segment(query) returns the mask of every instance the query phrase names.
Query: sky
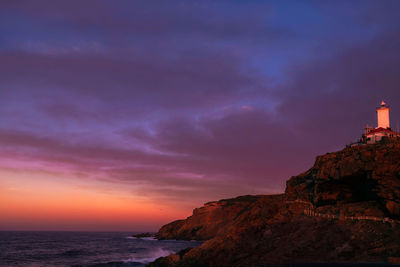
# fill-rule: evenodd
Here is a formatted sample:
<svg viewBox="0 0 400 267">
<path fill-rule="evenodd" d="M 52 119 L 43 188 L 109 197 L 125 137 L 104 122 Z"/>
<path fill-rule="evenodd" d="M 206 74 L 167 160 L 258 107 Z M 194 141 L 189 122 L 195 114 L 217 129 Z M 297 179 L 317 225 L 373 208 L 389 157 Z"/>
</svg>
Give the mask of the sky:
<svg viewBox="0 0 400 267">
<path fill-rule="evenodd" d="M 202 1 L 54 0 L 2 0 L 0 4 L 0 230 L 156 231 L 162 224 L 189 216 L 194 208 L 210 201 L 250 194 L 274 194 L 284 192 L 286 179 L 310 169 L 317 155 L 339 150 L 359 138 L 365 125 L 376 125 L 375 107 L 384 99 L 391 107 L 391 124 L 396 129 L 400 122 L 400 1 L 393 0 L 309 1 Z"/>
</svg>

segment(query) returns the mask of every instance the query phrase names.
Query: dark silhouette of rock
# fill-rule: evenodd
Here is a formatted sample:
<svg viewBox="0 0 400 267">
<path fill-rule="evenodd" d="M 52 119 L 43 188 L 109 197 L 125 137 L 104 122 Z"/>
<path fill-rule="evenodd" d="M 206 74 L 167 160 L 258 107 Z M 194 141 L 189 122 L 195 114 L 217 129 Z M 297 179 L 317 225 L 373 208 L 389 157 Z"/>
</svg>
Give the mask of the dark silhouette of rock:
<svg viewBox="0 0 400 267">
<path fill-rule="evenodd" d="M 396 141 L 387 141 L 379 144 L 349 147 L 337 152 L 319 156 L 311 169 L 287 181 L 285 194 L 275 195 L 246 196 L 207 203 L 201 208 L 194 210 L 193 215 L 184 220 L 176 221 L 162 227 L 156 236 L 161 239 L 189 239 L 208 240 L 198 247 L 160 259 L 148 266 L 262 266 L 266 264 L 304 263 L 398 263 L 400 258 L 400 143 Z"/>
<path fill-rule="evenodd" d="M 155 234 L 154 233 L 146 232 L 145 233 L 133 234 L 132 237 L 141 238 L 151 237 L 155 237 Z"/>
</svg>

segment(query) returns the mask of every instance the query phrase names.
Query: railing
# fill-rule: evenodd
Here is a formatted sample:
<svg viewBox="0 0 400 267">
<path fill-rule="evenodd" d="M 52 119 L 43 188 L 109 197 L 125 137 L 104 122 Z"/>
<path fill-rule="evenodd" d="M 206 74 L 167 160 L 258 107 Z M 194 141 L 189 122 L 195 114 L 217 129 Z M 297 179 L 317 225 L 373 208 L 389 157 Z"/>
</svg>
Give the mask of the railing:
<svg viewBox="0 0 400 267">
<path fill-rule="evenodd" d="M 332 214 L 328 214 L 324 213 L 316 212 L 313 204 L 310 202 L 302 200 L 296 200 L 292 201 L 286 201 L 286 203 L 293 204 L 305 204 L 309 206 L 308 208 L 304 209 L 303 214 L 307 216 L 315 217 L 319 217 L 329 219 L 350 220 L 367 220 L 386 223 L 392 223 L 390 224 L 399 223 L 400 225 L 400 220 L 396 220 L 386 217 L 382 218 L 384 217 L 364 216 L 348 216 Z"/>
</svg>

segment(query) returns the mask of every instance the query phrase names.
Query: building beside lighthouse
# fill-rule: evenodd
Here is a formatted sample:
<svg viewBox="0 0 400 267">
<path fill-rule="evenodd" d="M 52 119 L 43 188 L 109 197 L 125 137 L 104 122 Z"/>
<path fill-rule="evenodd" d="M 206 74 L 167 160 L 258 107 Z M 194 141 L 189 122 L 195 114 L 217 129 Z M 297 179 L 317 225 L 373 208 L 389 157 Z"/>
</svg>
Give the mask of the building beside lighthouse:
<svg viewBox="0 0 400 267">
<path fill-rule="evenodd" d="M 391 139 L 400 137 L 400 133 L 393 130 L 390 125 L 390 108 L 383 100 L 380 105 L 376 110 L 377 116 L 377 127 L 373 128 L 368 126 L 366 127 L 363 135 L 361 138 L 360 143 L 367 144 L 373 144 L 382 141 L 382 139 Z"/>
</svg>

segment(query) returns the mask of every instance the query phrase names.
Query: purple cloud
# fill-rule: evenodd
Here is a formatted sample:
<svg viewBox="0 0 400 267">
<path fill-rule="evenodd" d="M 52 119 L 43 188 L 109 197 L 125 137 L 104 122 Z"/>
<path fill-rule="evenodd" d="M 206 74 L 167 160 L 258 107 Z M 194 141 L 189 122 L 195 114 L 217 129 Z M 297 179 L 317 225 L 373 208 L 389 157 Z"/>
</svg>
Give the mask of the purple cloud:
<svg viewBox="0 0 400 267">
<path fill-rule="evenodd" d="M 83 4 L 77 1 L 60 2 L 48 1 L 5 1 L 0 8 L 0 34 L 5 37 L 0 42 L 0 156 L 4 159 L 0 166 L 16 172 L 20 170 L 75 173 L 75 179 L 100 180 L 131 187 L 133 193 L 176 204 L 192 196 L 189 206 L 210 200 L 252 193 L 274 193 L 284 191 L 285 180 L 311 166 L 316 155 L 341 148 L 358 137 L 366 123 L 375 124 L 375 107 L 383 98 L 391 105 L 393 127 L 400 118 L 399 67 L 400 62 L 397 12 L 398 4 L 388 1 L 383 4 L 374 2 L 342 3 L 334 9 L 330 3 L 313 2 L 289 5 L 272 3 L 267 5 L 205 2 L 199 3 L 174 2 L 151 4 L 140 4 L 129 1 L 87 1 Z M 387 12 L 383 17 L 379 10 Z"/>
</svg>

